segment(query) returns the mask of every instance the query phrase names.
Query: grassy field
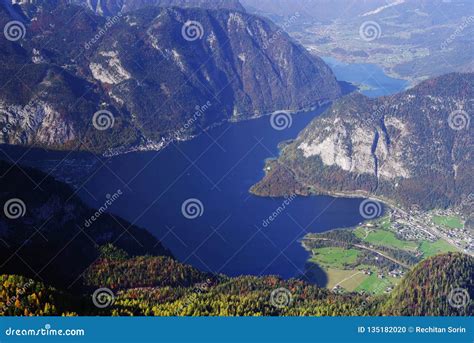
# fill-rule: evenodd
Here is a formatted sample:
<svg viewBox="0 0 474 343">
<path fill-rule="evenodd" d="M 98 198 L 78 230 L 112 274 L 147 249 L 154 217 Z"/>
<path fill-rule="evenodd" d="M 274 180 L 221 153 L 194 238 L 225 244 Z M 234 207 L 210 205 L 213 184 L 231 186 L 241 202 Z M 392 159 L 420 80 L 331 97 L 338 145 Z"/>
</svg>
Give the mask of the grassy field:
<svg viewBox="0 0 474 343">
<path fill-rule="evenodd" d="M 309 261 L 318 264 L 326 272 L 328 280 L 326 287 L 330 289 L 337 285 L 341 286 L 345 291 L 365 291 L 369 293 L 383 294 L 388 286 L 394 286 L 400 280 L 389 277 L 381 279 L 377 277 L 379 270 L 376 266 L 368 265 L 359 265 L 356 267 L 349 266 L 357 262 L 357 258 L 362 252 L 356 249 L 347 249 L 339 247 L 325 247 L 312 250 L 313 254 Z M 373 275 L 367 275 L 361 271 L 365 269 L 372 270 Z"/>
<path fill-rule="evenodd" d="M 355 263 L 359 254 L 359 251 L 355 249 L 346 249 L 338 247 L 326 247 L 324 248 L 313 249 L 313 255 L 310 261 L 324 266 L 331 267 L 337 269 L 342 269 L 344 266 Z"/>
<path fill-rule="evenodd" d="M 326 287 L 330 289 L 337 285 L 341 287 L 346 291 L 362 291 L 373 294 L 379 295 L 385 293 L 388 287 L 393 288 L 399 283 L 401 279 L 388 276 L 387 270 L 384 271 L 384 277 L 379 279 L 378 274 L 382 271 L 376 264 L 362 265 L 357 265 L 357 262 L 366 252 L 356 247 L 350 248 L 334 247 L 312 248 L 312 256 L 309 261 L 318 264 L 326 273 L 328 278 Z M 423 258 L 427 258 L 440 253 L 455 251 L 457 249 L 442 239 L 432 242 L 422 240 L 418 241 L 408 241 L 397 238 L 396 234 L 390 230 L 390 218 L 386 217 L 371 223 L 371 225 L 365 225 L 354 229 L 352 233 L 366 244 L 363 245 L 372 245 L 376 249 L 383 246 L 412 253 L 419 251 L 423 253 Z M 439 216 L 435 218 L 438 224 L 453 227 L 463 227 L 460 218 Z M 369 276 L 361 271 L 365 269 L 370 269 L 373 273 Z"/>
<path fill-rule="evenodd" d="M 378 269 L 373 267 L 369 269 L 373 270 L 373 275 L 366 275 L 358 268 L 356 269 L 351 269 L 347 270 L 331 268 L 324 268 L 327 274 L 328 278 L 327 288 L 331 289 L 337 284 L 349 292 L 356 291 L 364 291 L 368 293 L 373 293 L 378 295 L 384 293 L 388 286 L 395 287 L 401 279 L 387 277 L 380 279 L 377 277 Z"/>
<path fill-rule="evenodd" d="M 436 215 L 432 217 L 432 219 L 435 224 L 440 225 L 451 228 L 463 228 L 464 226 L 462 221 L 459 217 L 453 216 L 440 216 Z"/>
<path fill-rule="evenodd" d="M 357 286 L 368 276 L 355 269 L 346 270 L 340 269 L 329 268 L 325 269 L 327 274 L 328 278 L 327 288 L 331 289 L 337 284 L 338 284 L 345 289 L 349 291 L 354 291 L 357 287 Z"/>
<path fill-rule="evenodd" d="M 416 242 L 407 241 L 403 241 L 397 238 L 393 232 L 385 230 L 379 229 L 374 229 L 358 228 L 354 230 L 354 234 L 359 238 L 371 244 L 376 245 L 390 247 L 399 249 L 404 250 L 412 251 L 416 250 L 417 246 Z"/>
<path fill-rule="evenodd" d="M 364 291 L 370 293 L 379 294 L 383 294 L 388 286 L 393 287 L 398 283 L 400 279 L 390 278 L 386 277 L 380 280 L 375 273 L 366 277 L 355 289 L 355 291 Z"/>
<path fill-rule="evenodd" d="M 424 255 L 423 257 L 426 258 L 437 254 L 442 253 L 453 251 L 457 251 L 454 247 L 447 242 L 441 239 L 437 241 L 432 243 L 431 242 L 423 241 L 420 246 L 420 250 L 422 251 Z"/>
<path fill-rule="evenodd" d="M 347 266 L 356 263 L 358 255 L 362 252 L 356 249 L 346 249 L 339 247 L 327 247 L 321 248 L 313 249 L 313 255 L 309 261 L 317 264 L 324 269 L 328 277 L 327 288 L 331 289 L 337 284 L 347 291 L 365 291 L 370 293 L 383 294 L 387 286 L 392 286 L 395 284 L 389 280 L 391 278 L 378 279 L 377 276 L 379 269 L 373 266 L 362 265 L 352 268 Z M 369 276 L 362 272 L 363 269 L 371 269 L 374 273 Z"/>
</svg>

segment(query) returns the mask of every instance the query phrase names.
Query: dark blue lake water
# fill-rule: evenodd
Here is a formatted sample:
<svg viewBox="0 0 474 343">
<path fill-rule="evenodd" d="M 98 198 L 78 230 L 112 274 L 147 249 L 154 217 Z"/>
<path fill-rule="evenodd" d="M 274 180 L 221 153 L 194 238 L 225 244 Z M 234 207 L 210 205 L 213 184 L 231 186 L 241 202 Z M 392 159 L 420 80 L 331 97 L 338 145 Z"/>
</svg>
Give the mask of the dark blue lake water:
<svg viewBox="0 0 474 343">
<path fill-rule="evenodd" d="M 405 80 L 397 79 L 391 77 L 385 74 L 384 70 L 380 66 L 372 64 L 365 63 L 351 64 L 345 63 L 330 57 L 323 57 L 323 59 L 332 69 L 338 80 L 342 80 L 359 85 L 364 85 L 368 89 L 363 89 L 361 92 L 365 95 L 371 97 L 375 97 L 397 93 L 402 91 L 407 88 L 409 82 Z"/>
<path fill-rule="evenodd" d="M 114 194 L 119 188 L 124 193 L 113 205 L 110 210 L 131 222 L 147 229 L 162 241 L 180 261 L 189 263 L 203 270 L 224 273 L 232 276 L 244 274 L 276 274 L 286 278 L 303 275 L 309 255 L 298 242 L 307 232 L 321 232 L 335 228 L 352 226 L 362 221 L 358 208 L 362 199 L 339 199 L 325 196 L 309 197 L 298 197 L 286 200 L 282 198 L 261 198 L 249 194 L 249 188 L 263 177 L 264 160 L 278 155 L 278 143 L 293 138 L 315 117 L 323 112 L 323 108 L 316 111 L 292 115 L 292 126 L 279 132 L 271 126 L 269 117 L 243 122 L 222 125 L 190 141 L 174 144 L 158 152 L 135 152 L 98 162 L 96 157 L 88 157 L 83 154 L 56 152 L 29 153 L 21 159 L 34 165 L 49 164 L 49 168 L 67 155 L 67 160 L 63 162 L 53 171 L 53 175 L 68 175 L 69 180 L 81 185 L 79 194 L 90 206 L 101 207 L 107 199 L 107 194 Z M 191 220 L 183 215 L 182 206 L 188 199 L 197 199 L 199 216 Z M 354 81 L 353 74 L 362 73 L 356 64 L 355 69 L 339 75 L 339 79 Z M 386 94 L 399 86 L 398 79 L 389 88 L 384 87 Z M 262 224 L 275 212 L 279 212 L 268 225 Z M 385 73 L 378 78 L 380 82 L 386 82 Z M 81 182 L 77 181 L 76 177 L 81 176 Z"/>
<path fill-rule="evenodd" d="M 113 211 L 132 222 L 149 230 L 162 240 L 178 259 L 205 270 L 224 273 L 228 275 L 253 274 L 277 274 L 287 278 L 303 273 L 308 254 L 297 241 L 308 232 L 319 232 L 333 228 L 354 225 L 361 221 L 358 209 L 360 199 L 337 199 L 329 197 L 299 197 L 288 200 L 284 210 L 268 225 L 264 226 L 263 222 L 283 205 L 284 198 L 261 198 L 249 194 L 248 189 L 263 176 L 264 159 L 278 155 L 277 144 L 296 135 L 321 111 L 294 115 L 292 127 L 279 132 L 271 127 L 268 117 L 250 121 L 223 125 L 191 141 L 171 146 L 159 152 L 133 153 L 113 158 L 88 181 L 81 193 L 82 198 L 92 205 L 99 206 L 104 202 L 106 193 L 113 194 L 119 187 L 125 193 L 113 206 Z M 187 219 L 182 212 L 182 204 L 189 199 L 198 199 L 202 204 L 202 215 L 194 219 Z M 90 194 L 97 198 L 95 202 Z"/>
</svg>

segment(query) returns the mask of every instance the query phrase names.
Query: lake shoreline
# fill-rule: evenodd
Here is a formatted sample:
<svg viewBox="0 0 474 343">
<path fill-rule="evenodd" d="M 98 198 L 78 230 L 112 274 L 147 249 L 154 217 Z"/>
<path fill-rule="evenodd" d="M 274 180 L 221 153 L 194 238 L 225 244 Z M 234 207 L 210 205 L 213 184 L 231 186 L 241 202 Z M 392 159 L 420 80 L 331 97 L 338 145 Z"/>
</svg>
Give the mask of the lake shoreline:
<svg viewBox="0 0 474 343">
<path fill-rule="evenodd" d="M 315 111 L 331 103 L 329 100 L 325 100 L 316 105 L 294 110 L 282 109 L 267 113 L 256 115 L 249 117 L 245 117 L 240 114 L 236 117 L 234 116 L 228 119 L 224 119 L 218 122 L 214 123 L 197 134 L 193 135 L 185 135 L 182 137 L 178 138 L 170 136 L 159 141 L 149 141 L 149 142 L 122 149 L 110 149 L 102 154 L 103 157 L 113 157 L 135 152 L 145 152 L 154 151 L 156 152 L 164 149 L 170 144 L 190 141 L 215 128 L 229 123 L 230 124 L 254 120 L 270 116 L 276 113 L 284 113 L 292 115 L 296 115 Z"/>
</svg>

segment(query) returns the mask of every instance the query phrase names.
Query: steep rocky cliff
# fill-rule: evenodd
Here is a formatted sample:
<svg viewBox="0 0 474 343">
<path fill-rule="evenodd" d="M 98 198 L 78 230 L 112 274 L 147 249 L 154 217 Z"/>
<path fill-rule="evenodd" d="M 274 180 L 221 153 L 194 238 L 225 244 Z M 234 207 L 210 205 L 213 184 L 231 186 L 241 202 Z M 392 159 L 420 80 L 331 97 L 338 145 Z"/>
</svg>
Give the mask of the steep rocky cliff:
<svg viewBox="0 0 474 343">
<path fill-rule="evenodd" d="M 426 81 L 403 93 L 375 99 L 370 99 L 360 94 L 352 94 L 337 101 L 330 109 L 301 132 L 296 140 L 285 147 L 278 162 L 271 162 L 273 170 L 254 189 L 258 194 L 272 194 L 289 192 L 283 187 L 276 188 L 278 177 L 285 175 L 286 183 L 301 192 L 310 188 L 317 192 L 326 193 L 330 192 L 373 194 L 390 199 L 405 206 L 418 205 L 425 208 L 452 206 L 472 206 L 469 196 L 472 192 L 474 159 L 473 152 L 474 141 L 470 119 L 472 115 L 474 91 L 474 73 L 462 74 L 450 74 Z"/>
<path fill-rule="evenodd" d="M 198 8 L 159 7 L 153 6 L 108 17 L 98 16 L 88 9 L 58 1 L 57 5 L 48 7 L 41 6 L 18 22 L 20 37 L 2 36 L 0 40 L 0 74 L 4 83 L 0 90 L 0 142 L 58 148 L 78 148 L 100 152 L 120 152 L 135 148 L 160 148 L 173 139 L 186 139 L 221 121 L 247 119 L 281 109 L 294 110 L 311 107 L 323 101 L 336 99 L 341 93 L 333 74 L 323 61 L 310 55 L 305 49 L 290 39 L 283 31 L 266 19 L 233 10 L 213 10 Z M 24 14 L 19 6 L 7 6 L 0 8 L 0 26 L 4 27 L 13 21 L 12 13 Z"/>
<path fill-rule="evenodd" d="M 115 15 L 119 12 L 128 12 L 147 7 L 177 7 L 188 8 L 195 7 L 213 9 L 230 9 L 244 12 L 245 10 L 238 0 L 91 0 L 73 0 L 70 2 L 85 6 L 89 8 L 98 14 L 106 16 Z"/>
</svg>

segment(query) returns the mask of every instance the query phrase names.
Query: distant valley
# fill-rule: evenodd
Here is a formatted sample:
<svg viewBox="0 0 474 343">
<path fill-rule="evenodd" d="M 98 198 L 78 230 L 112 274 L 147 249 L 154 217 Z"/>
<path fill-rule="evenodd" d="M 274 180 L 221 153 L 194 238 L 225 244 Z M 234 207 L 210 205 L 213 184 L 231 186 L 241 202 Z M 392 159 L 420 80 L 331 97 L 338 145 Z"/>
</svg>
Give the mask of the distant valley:
<svg viewBox="0 0 474 343">
<path fill-rule="evenodd" d="M 351 1 L 341 0 L 332 1 L 322 0 L 269 0 L 265 1 L 245 0 L 242 2 L 249 10 L 269 17 L 277 23 L 285 27 L 288 32 L 312 52 L 320 56 L 329 56 L 347 63 L 372 63 L 382 66 L 390 76 L 408 80 L 412 86 L 425 79 L 453 71 L 472 72 L 474 68 L 472 57 L 474 50 L 474 44 L 471 38 L 474 32 L 474 4 L 468 0 L 460 0 L 444 1 L 440 0 L 420 1 L 390 0 Z"/>
<path fill-rule="evenodd" d="M 474 5 L 468 0 L 363 0 L 48 0 L 20 1 L 0 0 L 0 247 L 0 315 L 183 316 L 471 316 L 474 312 L 474 210 L 473 61 Z"/>
</svg>

